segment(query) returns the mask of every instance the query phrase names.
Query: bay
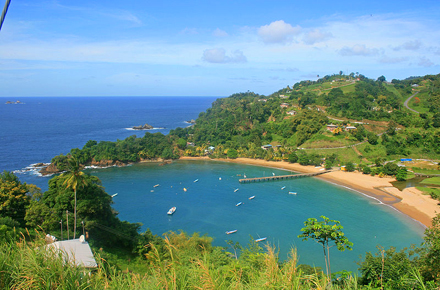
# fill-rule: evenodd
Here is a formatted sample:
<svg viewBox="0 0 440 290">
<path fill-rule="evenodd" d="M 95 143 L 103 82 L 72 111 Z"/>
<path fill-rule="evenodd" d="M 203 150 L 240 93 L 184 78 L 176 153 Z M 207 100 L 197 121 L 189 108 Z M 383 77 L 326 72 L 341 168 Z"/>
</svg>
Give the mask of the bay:
<svg viewBox="0 0 440 290">
<path fill-rule="evenodd" d="M 156 234 L 182 230 L 190 234 L 196 232 L 214 237 L 214 245 L 228 247 L 227 241 L 231 240 L 245 246 L 253 239 L 267 237 L 266 241 L 259 244 L 264 247 L 266 242 L 276 247 L 279 251 L 280 259 L 285 260 L 289 251 L 293 247 L 297 248 L 300 258 L 300 263 L 324 267 L 322 247 L 314 241 L 301 241 L 298 236 L 305 220 L 311 217 L 318 218 L 323 215 L 335 220 L 339 220 L 344 227 L 343 231 L 354 245 L 352 251 L 339 252 L 333 247 L 331 254 L 333 271 L 348 270 L 356 272 L 358 267 L 356 263 L 367 252 L 376 252 L 376 246 L 380 245 L 386 248 L 393 246 L 399 249 L 422 242 L 423 227 L 417 222 L 390 207 L 356 192 L 325 182 L 316 178 L 304 178 L 281 181 L 244 184 L 239 184 L 238 180 L 244 176 L 255 177 L 291 174 L 283 170 L 214 161 L 177 161 L 161 167 L 156 163 L 143 163 L 123 168 L 112 168 L 90 171 L 100 178 L 109 194 L 116 194 L 113 207 L 118 211 L 120 219 L 143 223 L 142 231 L 149 229 Z M 166 212 L 173 206 L 178 209 L 171 217 Z M 236 230 L 235 234 L 227 235 L 225 231 Z M 293 195 L 289 191 L 298 193 Z M 250 200 L 251 195 L 256 197 Z M 240 206 L 235 205 L 242 202 Z"/>
<path fill-rule="evenodd" d="M 287 174 L 282 170 L 210 161 L 178 161 L 164 167 L 153 163 L 144 163 L 122 168 L 112 168 L 87 171 L 101 178 L 104 187 L 109 194 L 115 194 L 113 207 L 119 212 L 120 219 L 143 224 L 142 230 L 149 228 L 156 234 L 161 235 L 166 232 L 182 230 L 190 234 L 197 232 L 214 237 L 214 245 L 225 246 L 228 239 L 246 245 L 251 238 L 267 237 L 266 241 L 280 249 L 280 259 L 285 259 L 291 246 L 297 247 L 301 263 L 323 266 L 322 247 L 313 241 L 301 241 L 297 237 L 305 219 L 322 215 L 341 221 L 347 236 L 354 244 L 353 251 L 338 252 L 332 249 L 332 270 L 357 270 L 356 261 L 369 250 L 375 252 L 378 244 L 385 247 L 394 246 L 399 249 L 422 242 L 423 226 L 391 208 L 353 191 L 332 185 L 315 178 L 239 185 L 238 180 L 243 173 L 250 177 Z M 25 104 L 5 105 L 5 101 L 15 101 L 8 98 L 0 98 L 0 143 L 0 170 L 14 171 L 22 181 L 34 184 L 46 190 L 49 177 L 42 177 L 31 170 L 23 170 L 31 164 L 50 161 L 55 155 L 66 154 L 73 148 L 81 148 L 88 140 L 115 141 L 132 135 L 143 136 L 146 132 L 129 130 L 133 126 L 148 123 L 159 129 L 149 130 L 166 134 L 172 129 L 189 126 L 185 121 L 196 119 L 199 113 L 206 110 L 216 98 L 212 97 L 81 97 L 61 98 L 28 97 L 18 99 Z M 174 205 L 178 208 L 172 217 L 165 213 Z M 237 233 L 226 236 L 225 231 L 237 229 Z M 287 191 L 295 191 L 298 195 L 289 195 Z M 242 206 L 235 206 L 239 202 L 243 202 Z M 254 200 L 247 199 L 255 194 Z"/>
</svg>

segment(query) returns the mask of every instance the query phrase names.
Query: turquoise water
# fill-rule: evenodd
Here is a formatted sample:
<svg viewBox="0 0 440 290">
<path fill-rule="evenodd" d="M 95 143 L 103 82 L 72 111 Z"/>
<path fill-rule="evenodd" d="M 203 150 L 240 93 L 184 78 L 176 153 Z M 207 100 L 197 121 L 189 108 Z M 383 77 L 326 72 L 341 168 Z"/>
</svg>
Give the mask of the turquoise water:
<svg viewBox="0 0 440 290">
<path fill-rule="evenodd" d="M 188 233 L 198 232 L 215 238 L 214 245 L 227 247 L 227 240 L 237 241 L 242 245 L 247 245 L 251 238 L 267 237 L 267 242 L 277 247 L 281 259 L 285 259 L 291 247 L 297 247 L 301 263 L 324 267 L 321 245 L 313 241 L 301 241 L 298 236 L 306 218 L 324 216 L 341 221 L 346 235 L 354 244 L 353 251 L 338 252 L 335 247 L 331 251 L 332 271 L 345 270 L 357 271 L 356 262 L 369 251 L 376 252 L 376 246 L 381 245 L 385 247 L 394 246 L 399 249 L 422 242 L 423 227 L 417 222 L 389 207 L 353 191 L 327 183 L 316 178 L 304 178 L 285 181 L 245 184 L 239 184 L 238 180 L 244 176 L 253 177 L 289 174 L 283 170 L 212 161 L 178 161 L 161 167 L 156 163 L 144 163 L 122 168 L 111 168 L 88 171 L 100 178 L 107 192 L 111 194 L 119 193 L 114 198 L 114 207 L 119 213 L 119 218 L 132 222 L 142 222 L 144 231 L 149 227 L 154 234 L 160 235 L 168 231 L 182 230 Z M 166 214 L 169 208 L 177 206 L 176 213 L 172 217 Z M 238 229 L 236 234 L 226 235 L 225 231 Z M 297 195 L 288 194 L 289 191 L 297 192 Z M 243 202 L 242 206 L 235 206 L 239 202 Z M 255 195 L 251 201 L 247 198 Z"/>
</svg>

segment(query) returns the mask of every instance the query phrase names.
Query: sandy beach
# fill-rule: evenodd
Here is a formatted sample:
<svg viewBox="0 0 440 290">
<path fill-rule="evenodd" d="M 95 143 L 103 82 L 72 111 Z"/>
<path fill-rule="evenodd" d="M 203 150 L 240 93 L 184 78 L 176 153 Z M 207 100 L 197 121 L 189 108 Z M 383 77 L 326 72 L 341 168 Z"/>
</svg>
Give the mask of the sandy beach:
<svg viewBox="0 0 440 290">
<path fill-rule="evenodd" d="M 384 203 L 394 207 L 394 208 L 416 220 L 428 227 L 431 225 L 431 221 L 440 211 L 440 207 L 437 201 L 413 187 L 407 188 L 402 191 L 392 186 L 391 182 L 396 179 L 389 177 L 380 178 L 376 176 L 371 176 L 356 172 L 333 171 L 316 177 L 328 182 L 349 188 L 379 200 Z M 276 168 L 284 169 L 301 173 L 310 173 L 322 171 L 322 168 L 316 168 L 313 166 L 303 166 L 297 163 L 280 162 L 250 159 L 248 158 L 238 158 L 236 159 L 215 159 L 215 161 L 219 161 Z M 181 160 L 198 160 L 202 159 L 211 160 L 207 157 L 182 157 Z"/>
</svg>

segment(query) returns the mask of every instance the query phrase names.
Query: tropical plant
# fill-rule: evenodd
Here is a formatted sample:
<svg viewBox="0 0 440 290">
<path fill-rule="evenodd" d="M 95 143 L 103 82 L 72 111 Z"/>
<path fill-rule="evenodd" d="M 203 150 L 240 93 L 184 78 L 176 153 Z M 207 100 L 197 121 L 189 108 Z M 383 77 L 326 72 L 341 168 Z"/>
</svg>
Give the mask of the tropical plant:
<svg viewBox="0 0 440 290">
<path fill-rule="evenodd" d="M 82 172 L 82 167 L 79 163 L 77 159 L 71 156 L 68 161 L 67 171 L 62 175 L 67 177 L 63 184 L 68 188 L 72 188 L 74 191 L 74 226 L 73 237 L 75 240 L 76 236 L 77 216 L 77 189 L 81 188 L 86 185 L 87 185 L 87 181 L 86 181 L 84 172 Z"/>
<path fill-rule="evenodd" d="M 327 278 L 330 279 L 331 277 L 330 252 L 329 252 L 331 247 L 336 246 L 339 251 L 345 251 L 345 249 L 352 250 L 353 243 L 349 241 L 342 231 L 343 228 L 339 221 L 335 220 L 331 220 L 324 216 L 319 216 L 323 221 L 319 221 L 315 218 L 310 218 L 304 222 L 305 227 L 300 230 L 304 233 L 297 236 L 301 239 L 302 237 L 303 241 L 310 239 L 309 238 L 314 240 L 322 245 L 324 254 Z"/>
</svg>

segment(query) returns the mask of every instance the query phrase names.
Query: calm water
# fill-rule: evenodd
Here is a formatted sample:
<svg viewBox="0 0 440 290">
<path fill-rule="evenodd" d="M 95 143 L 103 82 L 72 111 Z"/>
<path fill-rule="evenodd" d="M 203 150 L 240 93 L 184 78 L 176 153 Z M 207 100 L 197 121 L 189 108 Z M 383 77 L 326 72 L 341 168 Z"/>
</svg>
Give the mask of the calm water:
<svg viewBox="0 0 440 290">
<path fill-rule="evenodd" d="M 357 270 L 356 261 L 368 251 L 376 252 L 375 245 L 405 247 L 413 243 L 419 244 L 422 240 L 423 228 L 417 223 L 389 207 L 351 191 L 312 178 L 275 182 L 239 185 L 238 180 L 245 173 L 248 177 L 287 173 L 281 170 L 216 162 L 198 161 L 180 161 L 164 166 L 153 164 L 137 164 L 129 167 L 89 170 L 90 173 L 98 176 L 109 194 L 119 193 L 114 199 L 114 207 L 119 213 L 119 217 L 124 220 L 143 223 L 143 230 L 149 228 L 156 234 L 160 235 L 165 232 L 183 230 L 189 233 L 197 232 L 215 237 L 214 245 L 226 246 L 225 240 L 231 239 L 246 245 L 250 238 L 267 237 L 267 241 L 280 248 L 280 257 L 284 259 L 291 246 L 298 247 L 301 263 L 323 266 L 322 248 L 313 241 L 302 242 L 297 237 L 305 219 L 322 215 L 341 221 L 347 236 L 354 244 L 354 250 L 340 253 L 332 249 L 332 270 Z M 0 139 L 1 143 L 0 160 L 0 170 L 20 170 L 34 163 L 47 162 L 55 155 L 68 153 L 71 148 L 81 148 L 89 139 L 115 141 L 132 135 L 143 136 L 145 132 L 126 130 L 132 126 L 146 123 L 163 128 L 149 131 L 167 134 L 170 129 L 188 126 L 184 121 L 197 118 L 198 114 L 207 109 L 216 98 L 179 97 L 175 98 L 20 98 L 26 105 L 3 105 L 9 99 L 0 97 Z M 48 178 L 39 176 L 31 172 L 17 172 L 20 179 L 47 189 Z M 171 206 L 177 206 L 177 212 L 170 217 L 166 213 Z M 236 234 L 226 236 L 225 231 L 238 229 Z M 298 195 L 289 195 L 288 191 L 295 191 Z M 244 205 L 234 206 L 241 201 Z M 249 200 L 254 194 L 256 199 Z"/>
<path fill-rule="evenodd" d="M 281 170 L 212 161 L 180 161 L 164 166 L 153 164 L 139 164 L 123 168 L 112 168 L 90 171 L 100 178 L 109 194 L 119 193 L 114 198 L 114 208 L 119 211 L 121 219 L 143 223 L 143 230 L 149 228 L 156 234 L 182 229 L 189 233 L 197 232 L 215 237 L 214 245 L 227 247 L 226 240 L 232 240 L 246 246 L 251 238 L 267 237 L 267 241 L 279 248 L 280 258 L 285 259 L 291 246 L 297 247 L 300 257 L 300 263 L 313 264 L 324 267 L 321 245 L 311 241 L 302 241 L 297 238 L 305 220 L 323 215 L 342 222 L 346 236 L 354 243 L 354 250 L 340 253 L 334 248 L 332 252 L 332 270 L 357 270 L 355 262 L 368 251 L 376 251 L 376 245 L 403 247 L 420 243 L 423 230 L 419 224 L 389 207 L 355 192 L 335 186 L 315 178 L 307 178 L 276 182 L 239 184 L 238 179 L 245 175 L 251 177 L 287 174 Z M 178 207 L 173 216 L 167 216 L 167 210 L 174 206 Z M 234 234 L 227 236 L 224 232 L 235 229 L 239 230 Z M 297 195 L 288 194 L 289 191 L 297 192 Z M 251 196 L 256 196 L 251 200 L 247 199 Z M 239 206 L 235 206 L 239 202 L 244 202 Z"/>
</svg>

